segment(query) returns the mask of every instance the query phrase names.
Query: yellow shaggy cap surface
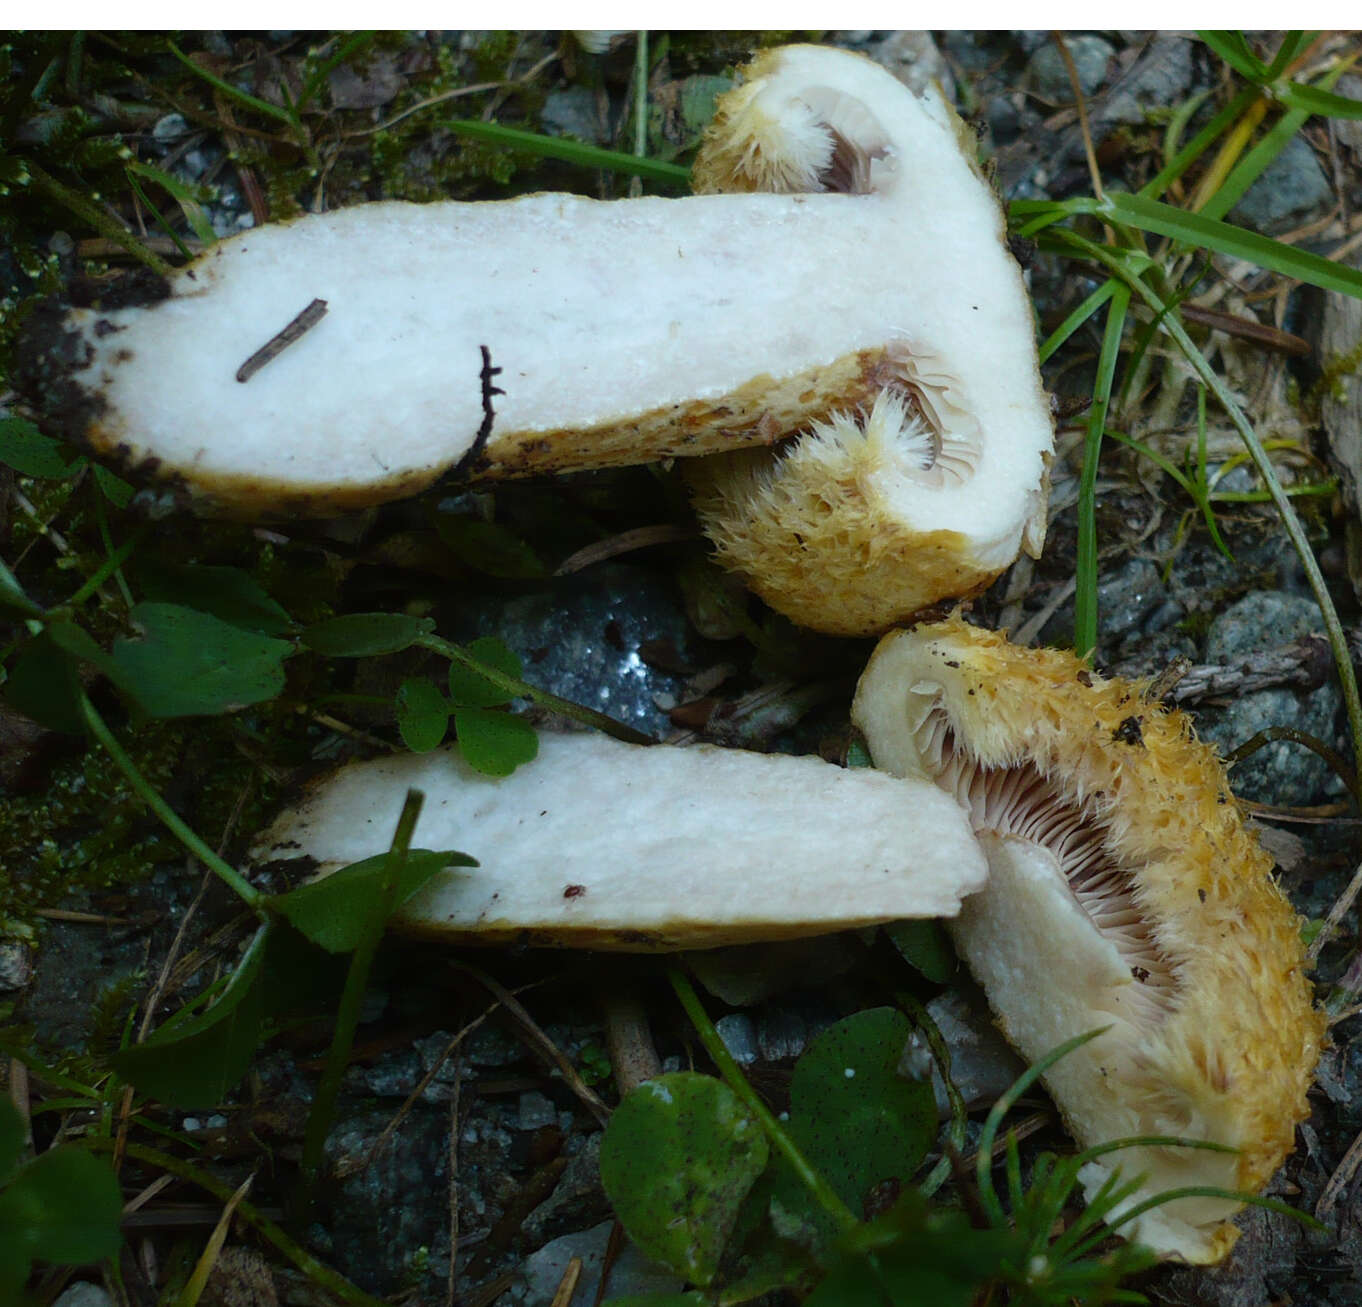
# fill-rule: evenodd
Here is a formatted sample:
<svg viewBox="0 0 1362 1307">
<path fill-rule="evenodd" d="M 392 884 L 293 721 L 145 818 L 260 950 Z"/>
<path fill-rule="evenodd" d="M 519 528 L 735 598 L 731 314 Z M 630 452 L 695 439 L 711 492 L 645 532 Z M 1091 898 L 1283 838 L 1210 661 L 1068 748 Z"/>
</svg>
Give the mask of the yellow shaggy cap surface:
<svg viewBox="0 0 1362 1307">
<path fill-rule="evenodd" d="M 1045 1080 L 1072 1132 L 1084 1147 L 1139 1135 L 1211 1141 L 1235 1152 L 1150 1146 L 1110 1152 L 1083 1170 L 1090 1195 L 1116 1171 L 1145 1183 L 1118 1212 L 1168 1189 L 1199 1184 L 1247 1192 L 1261 1189 L 1291 1150 L 1326 1027 L 1325 1016 L 1312 1005 L 1297 917 L 1272 876 L 1272 862 L 1245 827 L 1216 754 L 1195 738 L 1188 717 L 1145 697 L 1143 684 L 1102 677 L 1065 652 L 1019 648 L 958 618 L 884 637 L 860 681 L 853 715 L 878 766 L 898 775 L 928 775 L 965 805 L 990 862 L 989 888 L 971 897 L 951 927 L 960 951 L 985 988 L 1004 1033 L 1033 1062 L 1078 1033 L 1108 1029 L 1057 1063 Z M 1237 1239 L 1231 1198 L 1174 1199 L 1120 1228 L 1163 1254 L 1201 1263 L 1222 1259 Z"/>
</svg>

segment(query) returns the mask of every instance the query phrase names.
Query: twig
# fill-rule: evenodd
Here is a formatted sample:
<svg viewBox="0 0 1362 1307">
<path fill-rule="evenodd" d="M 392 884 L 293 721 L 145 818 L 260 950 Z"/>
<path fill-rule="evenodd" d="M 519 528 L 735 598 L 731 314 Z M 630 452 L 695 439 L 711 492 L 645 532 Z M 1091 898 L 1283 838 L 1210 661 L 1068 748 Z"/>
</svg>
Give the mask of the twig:
<svg viewBox="0 0 1362 1307">
<path fill-rule="evenodd" d="M 1362 890 L 1362 864 L 1359 864 L 1343 892 L 1332 906 L 1323 925 L 1306 951 L 1306 965 L 1314 965 L 1325 944 L 1332 935 Z"/>
<path fill-rule="evenodd" d="M 605 1018 L 607 1046 L 616 1083 L 622 1098 L 647 1081 L 661 1075 L 661 1063 L 653 1043 L 646 1010 L 640 999 L 632 994 L 616 992 L 603 994 L 602 1002 Z"/>
<path fill-rule="evenodd" d="M 280 331 L 249 357 L 236 371 L 235 378 L 238 383 L 248 382 L 255 374 L 270 363 L 320 321 L 327 313 L 327 300 L 315 298 Z"/>
<path fill-rule="evenodd" d="M 1337 1168 L 1328 1181 L 1316 1206 L 1314 1213 L 1317 1219 L 1325 1220 L 1332 1211 L 1339 1197 L 1362 1165 L 1362 1132 L 1354 1139 Z"/>
<path fill-rule="evenodd" d="M 1184 319 L 1254 343 L 1283 354 L 1295 357 L 1307 357 L 1313 352 L 1310 343 L 1301 337 L 1250 319 L 1186 303 L 1181 307 Z"/>
<path fill-rule="evenodd" d="M 1051 31 L 1051 37 L 1058 50 L 1065 67 L 1074 95 L 1089 173 L 1094 195 L 1100 200 L 1104 198 L 1104 191 L 1092 137 L 1085 98 L 1075 63 L 1062 33 L 1058 31 Z"/>
<path fill-rule="evenodd" d="M 603 1127 L 610 1118 L 610 1109 L 584 1082 L 571 1062 L 512 993 L 492 977 L 478 968 L 462 962 L 451 962 L 452 967 L 475 981 L 500 1001 L 502 1005 L 520 1028 L 530 1047 L 559 1071 L 567 1085 Z"/>
<path fill-rule="evenodd" d="M 658 545 L 683 542 L 700 538 L 697 530 L 676 524 L 664 523 L 635 528 L 585 546 L 572 554 L 555 569 L 554 576 L 560 576 L 572 574 L 595 564 L 633 551 Z"/>
<path fill-rule="evenodd" d="M 582 1258 L 574 1256 L 568 1262 L 551 1303 L 551 1307 L 568 1307 L 575 1293 L 582 1269 Z"/>
<path fill-rule="evenodd" d="M 1187 666 L 1175 683 L 1157 694 L 1151 685 L 1151 696 L 1182 703 L 1212 698 L 1237 696 L 1264 688 L 1286 685 L 1305 690 L 1318 689 L 1328 678 L 1332 664 L 1327 640 L 1321 635 L 1307 635 L 1285 646 L 1253 654 L 1234 664 L 1204 664 Z"/>
</svg>

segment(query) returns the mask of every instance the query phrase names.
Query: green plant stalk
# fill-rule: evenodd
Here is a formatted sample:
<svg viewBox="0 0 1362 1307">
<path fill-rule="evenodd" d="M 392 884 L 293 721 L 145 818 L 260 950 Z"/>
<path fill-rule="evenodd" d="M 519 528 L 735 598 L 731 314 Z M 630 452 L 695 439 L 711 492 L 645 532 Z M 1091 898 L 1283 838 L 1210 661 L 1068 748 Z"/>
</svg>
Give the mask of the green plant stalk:
<svg viewBox="0 0 1362 1307">
<path fill-rule="evenodd" d="M 263 915 L 260 892 L 210 848 L 178 815 L 140 772 L 119 743 L 111 730 L 82 689 L 80 696 L 81 713 L 94 738 L 102 745 L 125 776 L 136 793 L 194 857 L 226 883 L 259 917 Z"/>
<path fill-rule="evenodd" d="M 243 1200 L 237 1205 L 236 1214 L 270 1243 L 317 1287 L 334 1296 L 349 1307 L 391 1307 L 382 1300 L 370 1296 L 314 1257 L 274 1222 L 262 1214 L 248 1201 Z M 230 1201 L 234 1192 L 233 1188 L 208 1172 L 170 1154 L 129 1142 L 124 1150 L 127 1157 L 175 1176 L 206 1191 L 223 1203 Z M 112 1141 L 99 1141 L 91 1146 L 97 1150 L 112 1150 Z"/>
<path fill-rule="evenodd" d="M 1305 531 L 1254 429 L 1232 395 L 1174 315 L 1167 316 L 1165 328 L 1204 385 L 1214 395 L 1241 436 L 1259 474 L 1280 515 L 1284 527 L 1300 559 L 1309 584 L 1323 616 L 1344 699 L 1353 746 L 1355 771 L 1362 776 L 1362 704 L 1346 635 Z M 1166 312 L 1161 299 L 1137 277 L 1129 276 L 1118 256 L 1097 243 L 1066 230 L 1061 236 L 1115 273 L 1157 313 Z"/>
<path fill-rule="evenodd" d="M 669 981 L 699 1037 L 724 1080 L 762 1126 L 772 1144 L 783 1156 L 823 1209 L 845 1235 L 860 1224 L 856 1217 L 803 1155 L 797 1146 L 753 1089 L 724 1044 L 688 979 L 678 967 L 668 967 Z"/>
<path fill-rule="evenodd" d="M 124 544 L 115 549 L 106 506 L 102 495 L 96 495 L 96 512 L 101 537 L 106 549 L 106 559 L 61 607 L 74 611 L 102 586 L 112 574 L 115 578 L 128 610 L 135 606 L 133 597 L 121 569 L 123 564 L 150 530 L 151 524 L 145 523 L 137 528 Z"/>
<path fill-rule="evenodd" d="M 591 708 L 577 704 L 536 687 L 485 664 L 456 644 L 434 635 L 422 635 L 414 643 L 418 646 L 426 648 L 475 673 L 513 697 L 524 697 L 561 715 L 590 726 L 624 742 L 649 745 L 657 743 L 652 737 Z"/>
<path fill-rule="evenodd" d="M 1114 278 L 1109 280 L 1099 287 L 1075 308 L 1041 345 L 1038 352 L 1038 362 L 1043 365 L 1074 333 L 1085 322 L 1112 297 L 1118 284 Z"/>
<path fill-rule="evenodd" d="M 998 1200 L 992 1177 L 992 1152 L 998 1129 L 1007 1113 L 1022 1094 L 1056 1063 L 1070 1052 L 1106 1032 L 1111 1026 L 1104 1026 L 1076 1036 L 1058 1046 L 1029 1068 L 998 1098 L 986 1119 L 977 1145 L 976 1176 L 979 1200 L 991 1222 L 998 1229 L 1006 1225 L 1006 1216 Z"/>
<path fill-rule="evenodd" d="M 105 213 L 86 198 L 53 177 L 38 165 L 26 159 L 24 165 L 38 190 L 84 220 L 100 234 L 120 246 L 145 266 L 160 276 L 170 278 L 175 270 L 145 245 L 128 229 Z"/>
<path fill-rule="evenodd" d="M 1114 290 L 1108 312 L 1098 365 L 1092 405 L 1089 411 L 1087 435 L 1077 503 L 1078 532 L 1077 547 L 1074 631 L 1075 652 L 1084 660 L 1092 660 L 1097 644 L 1098 615 L 1097 608 L 1097 575 L 1098 565 L 1095 514 L 1096 486 L 1102 439 L 1131 293 L 1128 287 L 1122 284 Z"/>
<path fill-rule="evenodd" d="M 563 138 L 557 138 L 477 120 L 452 119 L 443 121 L 442 126 L 460 135 L 584 166 L 632 174 L 655 181 L 689 186 L 689 169 L 655 159 L 622 153 Z"/>
<path fill-rule="evenodd" d="M 968 1112 L 963 1098 L 952 1077 L 952 1062 L 950 1050 L 937 1024 L 924 1004 L 909 993 L 900 991 L 895 994 L 896 1002 L 906 1011 L 921 1030 L 940 1072 L 951 1111 L 949 1134 L 950 1143 L 957 1152 L 963 1149 L 966 1141 Z M 943 1156 L 918 1188 L 925 1197 L 936 1192 L 953 1171 L 950 1156 Z"/>
<path fill-rule="evenodd" d="M 146 194 L 136 176 L 129 170 L 124 170 L 128 183 L 138 198 L 151 215 L 155 223 L 176 247 L 180 254 L 187 262 L 192 260 L 193 255 L 182 239 L 169 224 L 159 210 Z"/>
<path fill-rule="evenodd" d="M 197 76 L 231 99 L 242 105 L 283 123 L 296 130 L 299 126 L 298 120 L 283 109 L 239 89 L 195 62 L 182 52 L 173 41 L 167 41 L 167 46 L 171 54 Z"/>
<path fill-rule="evenodd" d="M 336 1015 L 335 1027 L 325 1066 L 312 1103 L 305 1132 L 301 1164 L 305 1189 L 310 1194 L 319 1178 L 326 1137 L 333 1122 L 343 1076 L 347 1068 L 373 960 L 394 906 L 395 893 L 425 796 L 421 791 L 409 789 L 386 859 L 376 908 L 367 920 L 351 960 Z"/>
</svg>

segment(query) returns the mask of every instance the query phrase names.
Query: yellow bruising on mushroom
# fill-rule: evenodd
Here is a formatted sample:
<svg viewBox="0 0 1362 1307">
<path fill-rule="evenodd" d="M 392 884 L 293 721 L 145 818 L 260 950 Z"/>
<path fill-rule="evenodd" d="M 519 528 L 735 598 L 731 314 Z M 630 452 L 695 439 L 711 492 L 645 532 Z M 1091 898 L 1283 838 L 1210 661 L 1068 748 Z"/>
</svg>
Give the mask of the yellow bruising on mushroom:
<svg viewBox="0 0 1362 1307">
<path fill-rule="evenodd" d="M 1073 1133 L 1083 1146 L 1141 1134 L 1207 1139 L 1239 1150 L 1235 1155 L 1177 1148 L 1142 1148 L 1110 1154 L 1084 1171 L 1090 1193 L 1114 1170 L 1149 1177 L 1134 1201 L 1182 1184 L 1259 1191 L 1290 1151 L 1325 1030 L 1325 1016 L 1312 1007 L 1297 917 L 1271 876 L 1272 862 L 1247 832 L 1214 752 L 1195 739 L 1187 718 L 1143 697 L 1143 685 L 1093 674 L 1067 652 L 1022 649 L 957 619 L 884 637 L 861 680 L 854 715 L 879 766 L 899 775 L 928 775 L 963 801 L 993 866 L 989 888 L 969 900 L 952 929 L 961 952 L 984 985 L 1006 1034 L 1033 1061 L 1074 1035 L 1109 1024 L 1112 1029 L 1057 1063 L 1045 1080 Z M 1181 1199 L 1138 1219 L 1133 1234 L 1159 1250 L 1197 1262 L 1216 1262 L 1234 1245 L 1233 1201 Z"/>
</svg>

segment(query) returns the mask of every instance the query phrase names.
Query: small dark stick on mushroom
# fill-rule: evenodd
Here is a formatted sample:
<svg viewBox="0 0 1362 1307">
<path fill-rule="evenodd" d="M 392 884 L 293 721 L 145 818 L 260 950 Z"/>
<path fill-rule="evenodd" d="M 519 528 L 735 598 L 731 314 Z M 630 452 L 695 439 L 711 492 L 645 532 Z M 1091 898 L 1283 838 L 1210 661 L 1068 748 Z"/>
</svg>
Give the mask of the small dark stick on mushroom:
<svg viewBox="0 0 1362 1307">
<path fill-rule="evenodd" d="M 326 299 L 315 298 L 280 331 L 243 363 L 234 374 L 238 383 L 244 383 L 299 339 L 326 315 L 328 307 Z"/>
</svg>

